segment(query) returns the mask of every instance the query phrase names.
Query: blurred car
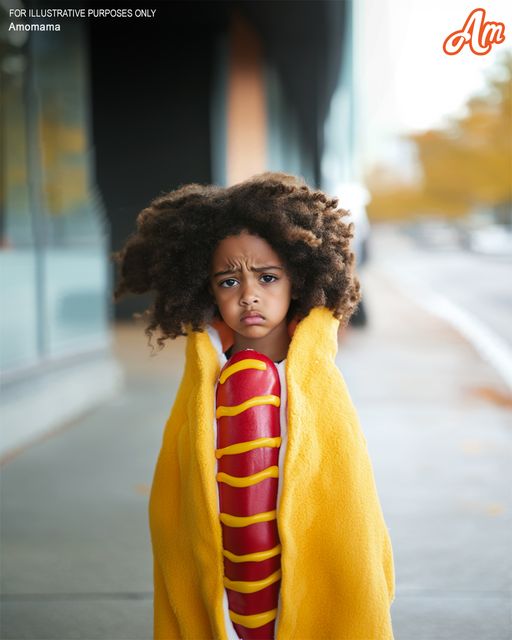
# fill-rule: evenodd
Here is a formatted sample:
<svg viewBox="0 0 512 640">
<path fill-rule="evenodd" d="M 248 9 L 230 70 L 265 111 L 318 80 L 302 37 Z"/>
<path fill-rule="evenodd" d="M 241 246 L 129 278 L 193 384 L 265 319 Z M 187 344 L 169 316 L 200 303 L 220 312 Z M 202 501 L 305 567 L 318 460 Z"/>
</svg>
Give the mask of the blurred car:
<svg viewBox="0 0 512 640">
<path fill-rule="evenodd" d="M 473 230 L 468 235 L 467 247 L 474 252 L 491 256 L 495 256 L 512 257 L 512 234 L 511 230 L 501 225 L 493 224 L 482 228 Z"/>
<path fill-rule="evenodd" d="M 369 259 L 369 245 L 371 229 L 367 213 L 366 207 L 371 198 L 369 192 L 365 187 L 359 183 L 352 182 L 350 183 L 339 183 L 332 195 L 338 197 L 339 201 L 339 206 L 349 211 L 349 216 L 343 219 L 347 222 L 354 222 L 354 236 L 352 240 L 352 248 L 355 254 L 356 260 L 356 269 L 358 273 Z M 368 319 L 366 305 L 362 299 L 350 320 L 350 324 L 354 326 L 366 326 Z"/>
<path fill-rule="evenodd" d="M 407 225 L 406 230 L 408 234 L 420 247 L 431 250 L 442 251 L 451 251 L 459 247 L 461 240 L 461 232 L 458 224 L 454 221 L 449 222 L 435 219 L 420 221 L 415 221 Z"/>
</svg>

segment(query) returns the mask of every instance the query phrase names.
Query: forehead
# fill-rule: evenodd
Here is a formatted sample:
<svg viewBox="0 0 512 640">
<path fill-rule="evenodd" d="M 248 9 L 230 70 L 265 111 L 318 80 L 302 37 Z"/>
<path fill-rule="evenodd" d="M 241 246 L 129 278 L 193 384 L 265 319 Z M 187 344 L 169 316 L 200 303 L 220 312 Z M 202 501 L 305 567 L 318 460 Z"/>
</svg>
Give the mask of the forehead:
<svg viewBox="0 0 512 640">
<path fill-rule="evenodd" d="M 226 237 L 219 243 L 214 252 L 212 260 L 212 267 L 214 268 L 235 261 L 247 261 L 253 264 L 259 263 L 262 265 L 266 265 L 270 264 L 277 265 L 281 264 L 281 259 L 267 241 L 260 237 L 245 232 L 238 235 Z"/>
</svg>

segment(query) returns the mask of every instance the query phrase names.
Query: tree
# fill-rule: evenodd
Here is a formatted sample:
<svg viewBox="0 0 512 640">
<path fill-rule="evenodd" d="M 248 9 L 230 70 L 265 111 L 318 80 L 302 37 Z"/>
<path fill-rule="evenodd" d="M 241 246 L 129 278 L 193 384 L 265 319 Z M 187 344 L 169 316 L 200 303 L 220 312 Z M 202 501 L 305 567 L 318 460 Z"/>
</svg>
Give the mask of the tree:
<svg viewBox="0 0 512 640">
<path fill-rule="evenodd" d="M 484 92 L 469 99 L 463 116 L 450 119 L 445 127 L 404 136 L 415 145 L 423 176 L 422 183 L 416 188 L 396 185 L 392 188 L 378 189 L 378 173 L 370 177 L 373 200 L 370 209 L 371 217 L 407 217 L 416 213 L 440 214 L 444 216 L 458 216 L 466 214 L 476 207 L 483 207 L 493 210 L 503 219 L 509 218 L 512 205 L 512 91 L 512 53 L 506 52 L 500 59 L 497 65 L 487 78 L 487 85 Z M 397 204 L 393 215 L 393 202 Z"/>
</svg>

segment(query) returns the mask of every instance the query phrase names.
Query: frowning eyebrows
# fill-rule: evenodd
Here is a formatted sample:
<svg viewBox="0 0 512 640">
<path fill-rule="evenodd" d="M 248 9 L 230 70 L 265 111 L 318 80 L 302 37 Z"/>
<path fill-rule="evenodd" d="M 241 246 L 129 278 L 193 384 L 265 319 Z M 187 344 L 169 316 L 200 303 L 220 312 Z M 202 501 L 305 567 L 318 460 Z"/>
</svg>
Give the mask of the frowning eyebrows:
<svg viewBox="0 0 512 640">
<path fill-rule="evenodd" d="M 267 266 L 259 267 L 251 267 L 251 271 L 258 273 L 273 270 L 283 270 L 283 266 L 272 265 Z M 223 276 L 240 272 L 240 269 L 228 269 L 228 270 L 217 272 L 212 276 L 214 277 Z"/>
</svg>

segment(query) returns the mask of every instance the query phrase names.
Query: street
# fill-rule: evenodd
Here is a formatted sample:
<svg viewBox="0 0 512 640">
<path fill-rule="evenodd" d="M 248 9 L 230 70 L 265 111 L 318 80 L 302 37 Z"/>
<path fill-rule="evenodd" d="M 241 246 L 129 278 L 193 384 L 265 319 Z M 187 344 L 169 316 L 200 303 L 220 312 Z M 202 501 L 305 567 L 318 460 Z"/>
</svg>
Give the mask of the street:
<svg viewBox="0 0 512 640">
<path fill-rule="evenodd" d="M 389 266 L 414 265 L 416 255 L 389 243 L 390 234 L 375 235 L 373 260 L 361 276 L 370 321 L 366 330 L 349 328 L 341 333 L 338 361 L 358 411 L 373 461 L 377 485 L 394 548 L 397 588 L 392 614 L 396 640 L 511 640 L 512 634 L 511 411 L 510 390 L 500 376 L 455 329 L 408 297 Z M 183 361 L 183 339 L 152 358 L 140 323 L 115 327 L 115 349 L 126 370 L 126 389 L 117 398 L 6 462 L 2 470 L 2 639 L 7 640 L 145 640 L 151 638 L 152 568 L 147 517 L 147 499 L 163 428 L 176 390 Z M 458 283 L 443 277 L 443 269 L 430 276 L 447 293 L 465 297 L 472 286 L 484 287 L 488 276 L 464 278 L 465 266 Z M 493 308 L 508 311 L 493 288 L 484 306 L 494 319 Z M 510 340 L 510 327 L 497 319 L 492 328 Z M 424 276 L 426 261 L 416 263 Z"/>
<path fill-rule="evenodd" d="M 411 286 L 421 286 L 442 295 L 471 314 L 512 347 L 512 255 L 486 255 L 464 250 L 454 242 L 447 242 L 437 247 L 428 246 L 420 237 L 415 239 L 413 233 L 398 233 L 392 225 L 374 226 L 373 233 L 372 246 L 375 250 L 374 258 L 378 265 L 399 282 L 407 283 Z"/>
</svg>

